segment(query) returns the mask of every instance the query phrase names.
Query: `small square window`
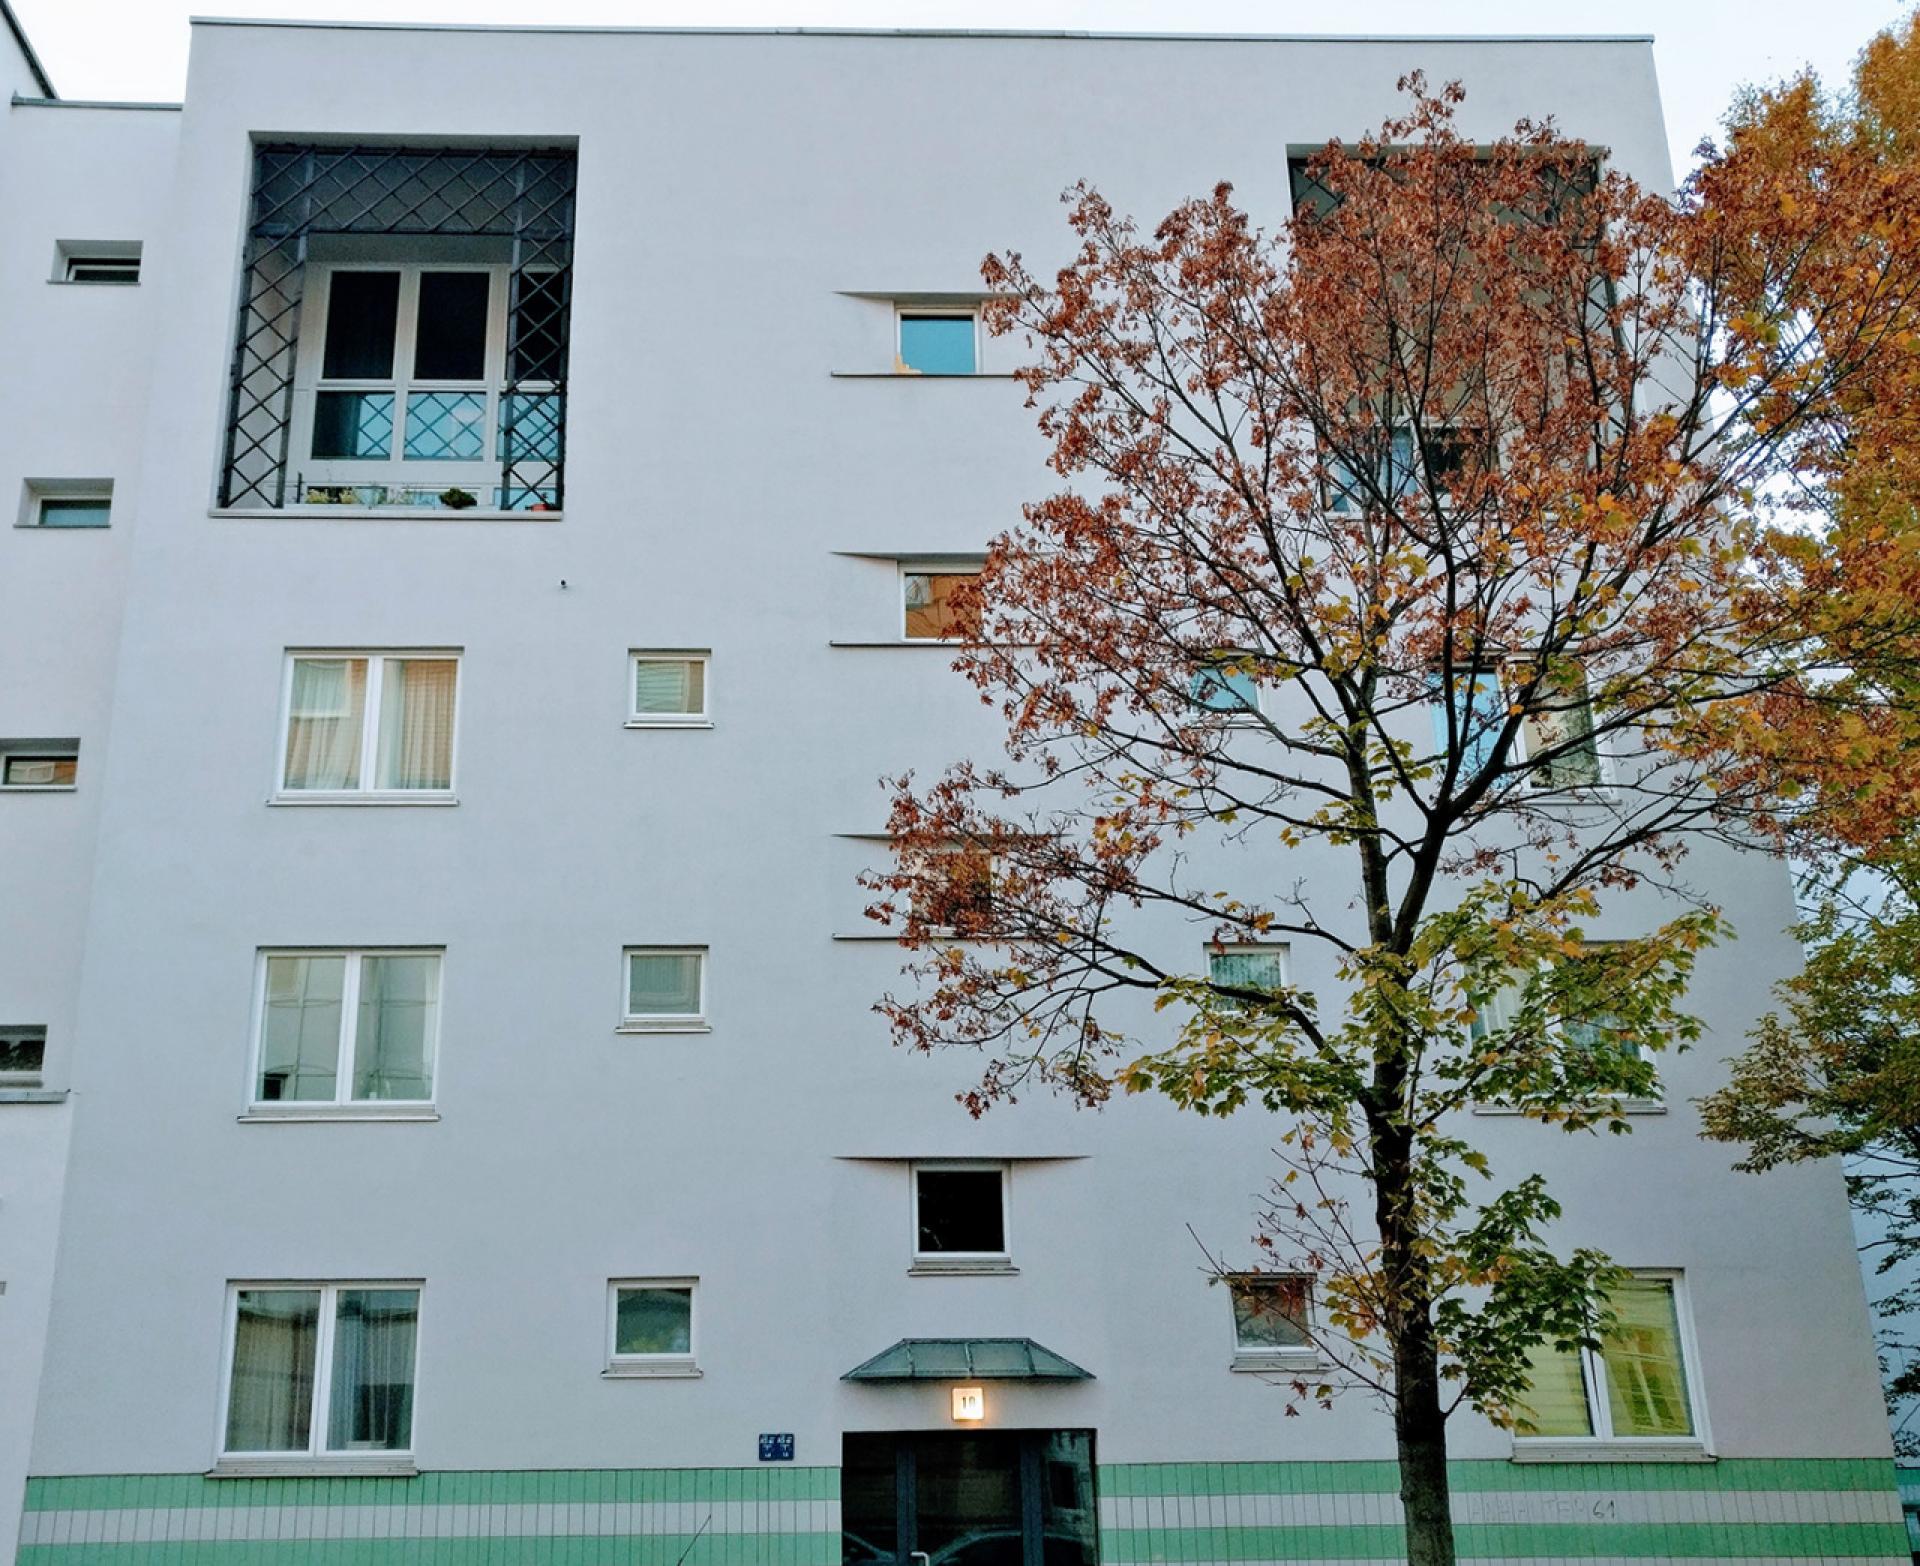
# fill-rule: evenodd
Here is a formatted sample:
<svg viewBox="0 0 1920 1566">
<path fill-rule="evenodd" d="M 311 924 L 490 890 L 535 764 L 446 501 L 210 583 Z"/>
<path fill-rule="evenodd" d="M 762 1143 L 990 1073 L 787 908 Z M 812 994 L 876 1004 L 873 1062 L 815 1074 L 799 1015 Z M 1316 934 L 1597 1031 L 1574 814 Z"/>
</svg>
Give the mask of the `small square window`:
<svg viewBox="0 0 1920 1566">
<path fill-rule="evenodd" d="M 664 727 L 705 725 L 708 719 L 708 653 L 700 652 L 634 652 L 631 656 L 631 672 L 629 725 Z"/>
<path fill-rule="evenodd" d="M 1258 1368 L 1275 1361 L 1295 1361 L 1314 1354 L 1310 1328 L 1311 1278 L 1303 1274 L 1262 1273 L 1241 1275 L 1228 1278 L 1233 1320 L 1236 1368 Z"/>
<path fill-rule="evenodd" d="M 1189 684 L 1189 699 L 1198 707 L 1211 712 L 1257 716 L 1260 710 L 1260 695 L 1250 656 L 1222 652 L 1214 656 L 1192 674 Z"/>
<path fill-rule="evenodd" d="M 975 375 L 977 368 L 977 312 L 901 310 L 898 315 L 898 349 L 895 368 L 898 373 L 942 376 Z"/>
<path fill-rule="evenodd" d="M 1288 990 L 1288 947 L 1283 943 L 1260 944 L 1214 945 L 1208 949 L 1208 980 L 1214 987 L 1230 991 L 1256 991 L 1271 995 Z M 1252 1009 L 1257 1003 L 1250 998 L 1235 994 L 1221 997 L 1224 1003 L 1237 1010 Z"/>
<path fill-rule="evenodd" d="M 0 1026 L 0 1089 L 34 1089 L 43 1085 L 47 1030 L 43 1025 L 27 1026 Z"/>
<path fill-rule="evenodd" d="M 631 1031 L 708 1031 L 704 1013 L 706 948 L 631 948 L 626 951 L 626 997 L 622 1028 Z"/>
<path fill-rule="evenodd" d="M 26 480 L 16 524 L 23 527 L 55 529 L 89 529 L 110 527 L 113 484 L 110 479 L 62 479 L 46 478 Z"/>
<path fill-rule="evenodd" d="M 608 1373 L 614 1375 L 698 1375 L 695 1356 L 694 1307 L 697 1279 L 675 1279 L 617 1280 L 610 1284 Z"/>
<path fill-rule="evenodd" d="M 73 739 L 53 740 L 0 740 L 0 790 L 73 790 L 77 785 L 78 741 Z"/>
<path fill-rule="evenodd" d="M 976 638 L 980 631 L 980 605 L 977 589 L 981 573 L 976 569 L 911 570 L 903 573 L 904 635 L 906 639 L 957 642 Z"/>
<path fill-rule="evenodd" d="M 912 1171 L 915 1266 L 984 1266 L 1003 1271 L 1008 1260 L 1007 1219 L 1008 1170 L 1005 1165 L 916 1165 Z"/>
<path fill-rule="evenodd" d="M 55 281 L 78 284 L 130 285 L 139 283 L 142 247 L 140 241 L 94 241 L 64 240 L 57 242 L 53 276 Z"/>
</svg>

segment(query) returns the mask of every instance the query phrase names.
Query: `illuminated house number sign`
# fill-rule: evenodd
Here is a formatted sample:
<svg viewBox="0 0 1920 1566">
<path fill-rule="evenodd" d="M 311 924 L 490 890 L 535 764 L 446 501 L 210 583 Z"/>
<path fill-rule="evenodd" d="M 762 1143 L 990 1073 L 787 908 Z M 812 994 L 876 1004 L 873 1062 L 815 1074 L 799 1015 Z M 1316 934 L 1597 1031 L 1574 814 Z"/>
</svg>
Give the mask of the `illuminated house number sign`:
<svg viewBox="0 0 1920 1566">
<path fill-rule="evenodd" d="M 984 1389 L 978 1386 L 957 1386 L 952 1389 L 951 1401 L 952 1419 L 961 1422 L 982 1421 L 985 1416 Z"/>
</svg>

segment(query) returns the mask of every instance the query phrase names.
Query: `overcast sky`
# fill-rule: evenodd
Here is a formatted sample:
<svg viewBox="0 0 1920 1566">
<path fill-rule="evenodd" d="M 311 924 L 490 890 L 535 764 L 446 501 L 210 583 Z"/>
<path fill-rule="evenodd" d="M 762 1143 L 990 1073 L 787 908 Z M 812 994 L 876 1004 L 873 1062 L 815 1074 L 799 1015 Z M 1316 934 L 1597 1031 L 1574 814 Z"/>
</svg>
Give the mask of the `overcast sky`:
<svg viewBox="0 0 1920 1566">
<path fill-rule="evenodd" d="M 757 25 L 1007 27 L 1158 31 L 1435 33 L 1572 32 L 1653 33 L 1676 171 L 1684 171 L 1697 141 L 1713 132 L 1732 91 L 1742 83 L 1775 79 L 1810 63 L 1829 81 L 1843 81 L 1853 56 L 1871 34 L 1908 14 L 1909 0 L 1616 0 L 1606 5 L 1548 0 L 1369 0 L 1365 6 L 1293 0 L 870 0 L 201 0 L 11 0 L 58 89 L 64 97 L 177 100 L 184 89 L 189 14 L 401 21 L 641 25 Z"/>
</svg>

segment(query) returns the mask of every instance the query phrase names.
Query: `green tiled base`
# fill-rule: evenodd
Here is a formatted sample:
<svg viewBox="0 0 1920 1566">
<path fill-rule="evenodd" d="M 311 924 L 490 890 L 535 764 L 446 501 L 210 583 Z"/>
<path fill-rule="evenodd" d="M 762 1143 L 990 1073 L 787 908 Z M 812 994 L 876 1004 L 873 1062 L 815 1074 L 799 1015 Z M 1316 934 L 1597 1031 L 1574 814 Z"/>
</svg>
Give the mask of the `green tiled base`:
<svg viewBox="0 0 1920 1566">
<path fill-rule="evenodd" d="M 758 1468 L 425 1473 L 413 1478 L 207 1478 L 197 1475 L 46 1477 L 28 1482 L 19 1566 L 682 1566 L 835 1566 L 840 1557 L 838 1469 Z M 1893 1466 L 1881 1460 L 1728 1459 L 1714 1464 L 1460 1462 L 1452 1466 L 1457 1537 L 1463 1559 L 1517 1563 L 1698 1560 L 1904 1566 L 1909 1557 Z M 1102 1566 L 1238 1566 L 1242 1564 L 1404 1560 L 1394 1464 L 1384 1462 L 1116 1464 L 1099 1470 Z"/>
</svg>

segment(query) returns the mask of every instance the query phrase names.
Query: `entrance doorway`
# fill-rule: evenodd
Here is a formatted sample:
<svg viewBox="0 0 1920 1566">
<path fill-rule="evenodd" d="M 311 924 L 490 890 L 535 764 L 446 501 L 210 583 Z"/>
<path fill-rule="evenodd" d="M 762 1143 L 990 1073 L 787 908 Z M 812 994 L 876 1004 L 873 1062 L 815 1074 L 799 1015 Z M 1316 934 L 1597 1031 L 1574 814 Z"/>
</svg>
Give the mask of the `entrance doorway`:
<svg viewBox="0 0 1920 1566">
<path fill-rule="evenodd" d="M 842 1491 L 843 1566 L 1095 1566 L 1097 1545 L 1092 1431 L 850 1432 L 843 1439 Z"/>
</svg>

